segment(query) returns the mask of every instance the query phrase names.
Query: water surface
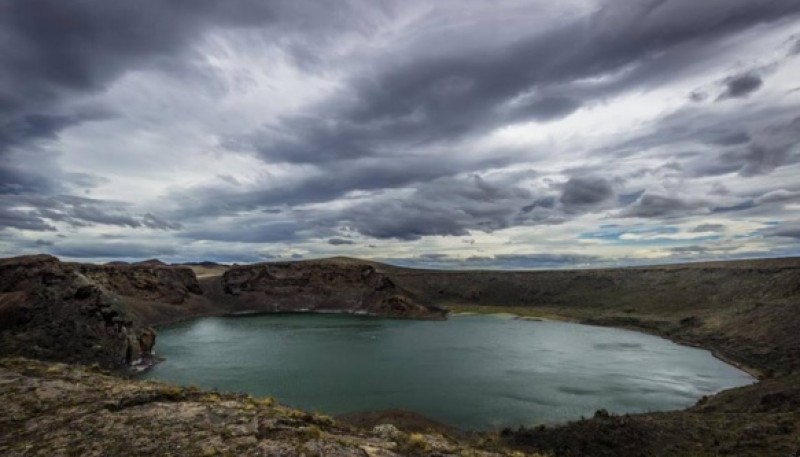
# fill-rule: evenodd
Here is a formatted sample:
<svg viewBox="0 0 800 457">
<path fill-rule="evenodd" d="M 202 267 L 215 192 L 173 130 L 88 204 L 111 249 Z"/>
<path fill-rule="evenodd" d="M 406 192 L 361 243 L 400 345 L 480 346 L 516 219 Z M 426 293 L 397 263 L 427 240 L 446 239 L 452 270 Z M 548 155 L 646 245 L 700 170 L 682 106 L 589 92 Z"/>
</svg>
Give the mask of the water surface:
<svg viewBox="0 0 800 457">
<path fill-rule="evenodd" d="M 284 314 L 241 317 L 204 318 L 159 329 L 157 352 L 167 358 L 143 377 L 272 397 L 285 404 L 333 415 L 357 411 L 397 408 L 411 410 L 459 428 L 481 429 L 575 419 L 603 408 L 616 413 L 677 409 L 691 405 L 701 396 L 754 381 L 749 375 L 714 358 L 708 351 L 681 346 L 661 338 L 625 330 L 556 322 L 525 321 L 495 316 L 459 316 L 443 322 L 395 320 L 343 315 Z"/>
</svg>

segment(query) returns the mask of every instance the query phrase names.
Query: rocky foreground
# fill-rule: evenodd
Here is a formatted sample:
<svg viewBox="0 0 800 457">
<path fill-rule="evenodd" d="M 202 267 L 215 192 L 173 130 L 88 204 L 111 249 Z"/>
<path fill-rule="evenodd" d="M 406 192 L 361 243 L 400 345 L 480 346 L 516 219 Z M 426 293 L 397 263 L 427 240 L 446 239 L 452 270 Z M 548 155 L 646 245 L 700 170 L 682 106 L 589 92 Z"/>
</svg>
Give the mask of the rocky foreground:
<svg viewBox="0 0 800 457">
<path fill-rule="evenodd" d="M 498 457 L 521 454 L 502 450 L 495 441 L 485 440 L 466 443 L 435 433 L 406 433 L 387 423 L 367 431 L 340 424 L 328 417 L 287 408 L 268 398 L 254 398 L 246 394 L 219 393 L 155 382 L 128 381 L 91 368 L 13 358 L 0 360 L 0 456 L 273 456 L 389 457 L 402 455 Z"/>
<path fill-rule="evenodd" d="M 52 256 L 31 256 L 0 260 L 0 356 L 13 357 L 0 360 L 0 455 L 484 455 L 488 452 L 507 454 L 507 449 L 554 456 L 800 456 L 800 258 L 617 269 L 534 272 L 453 272 L 406 269 L 346 258 L 227 267 L 208 263 L 174 267 L 154 260 L 137 264 L 92 265 L 61 262 Z M 684 411 L 617 416 L 600 411 L 592 418 L 555 426 L 505 430 L 501 433 L 451 437 L 448 429 L 404 414 L 375 412 L 340 422 L 236 394 L 221 394 L 149 382 L 131 381 L 101 373 L 100 368 L 123 374 L 131 367 L 146 367 L 157 344 L 153 326 L 199 316 L 282 311 L 335 311 L 404 318 L 443 319 L 446 308 L 472 312 L 511 312 L 518 315 L 633 328 L 704 348 L 760 377 L 760 383 L 715 395 Z M 29 359 L 96 365 L 96 370 Z M 391 422 L 413 433 L 397 431 Z"/>
</svg>

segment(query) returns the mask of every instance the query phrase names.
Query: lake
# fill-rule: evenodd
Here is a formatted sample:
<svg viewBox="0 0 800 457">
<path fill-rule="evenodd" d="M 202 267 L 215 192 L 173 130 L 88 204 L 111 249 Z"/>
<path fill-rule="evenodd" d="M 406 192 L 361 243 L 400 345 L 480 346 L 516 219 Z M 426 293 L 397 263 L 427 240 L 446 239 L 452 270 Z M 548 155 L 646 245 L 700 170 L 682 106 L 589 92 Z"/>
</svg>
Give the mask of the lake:
<svg viewBox="0 0 800 457">
<path fill-rule="evenodd" d="M 751 376 L 713 357 L 708 351 L 678 345 L 661 338 L 631 331 L 559 322 L 518 320 L 502 316 L 455 316 L 446 321 L 397 320 L 349 315 L 304 314 L 274 314 L 253 316 L 202 318 L 159 329 L 156 351 L 166 359 L 141 377 L 272 397 L 284 404 L 332 415 L 359 411 L 397 408 L 414 411 L 444 423 L 467 429 L 485 429 L 563 421 L 591 415 L 600 407 L 618 413 L 679 409 L 691 405 L 702 396 L 755 381 Z"/>
</svg>

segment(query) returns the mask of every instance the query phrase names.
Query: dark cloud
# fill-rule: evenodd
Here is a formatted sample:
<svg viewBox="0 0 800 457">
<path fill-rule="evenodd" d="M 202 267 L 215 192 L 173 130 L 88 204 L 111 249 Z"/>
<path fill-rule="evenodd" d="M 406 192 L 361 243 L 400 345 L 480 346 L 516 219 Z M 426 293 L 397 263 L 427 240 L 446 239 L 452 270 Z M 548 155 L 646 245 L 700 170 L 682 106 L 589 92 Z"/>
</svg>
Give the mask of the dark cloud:
<svg viewBox="0 0 800 457">
<path fill-rule="evenodd" d="M 623 210 L 620 214 L 623 217 L 639 217 L 643 218 L 664 217 L 681 216 L 699 212 L 704 212 L 708 211 L 709 205 L 707 202 L 698 200 L 686 200 L 681 198 L 645 193 L 634 203 Z"/>
<path fill-rule="evenodd" d="M 789 53 L 789 55 L 800 55 L 800 38 L 795 38 L 794 42 L 791 47 Z"/>
<path fill-rule="evenodd" d="M 612 259 L 589 255 L 558 253 L 503 254 L 482 256 L 473 256 L 465 258 L 455 257 L 441 253 L 424 253 L 415 258 L 397 259 L 383 259 L 391 263 L 400 265 L 442 268 L 475 269 L 492 268 L 515 269 L 564 268 L 571 268 L 585 266 L 599 266 L 610 263 Z"/>
<path fill-rule="evenodd" d="M 747 132 L 743 131 L 736 132 L 726 133 L 719 137 L 711 140 L 710 144 L 722 146 L 729 146 L 745 144 L 751 141 L 751 137 Z"/>
<path fill-rule="evenodd" d="M 613 187 L 609 181 L 600 177 L 573 177 L 565 185 L 560 200 L 564 205 L 573 206 L 578 206 L 595 205 L 603 202 L 611 198 L 614 194 Z"/>
<path fill-rule="evenodd" d="M 256 18 L 264 18 L 266 8 L 258 8 L 255 3 L 235 1 L 223 6 L 221 2 L 201 0 L 195 2 L 143 0 L 135 3 L 115 4 L 99 1 L 62 2 L 57 0 L 34 0 L 23 2 L 4 0 L 0 3 L 0 29 L 4 31 L 0 64 L 5 69 L 0 90 L 0 104 L 3 116 L 3 142 L 9 140 L 9 126 L 18 131 L 17 139 L 39 136 L 50 136 L 65 126 L 81 120 L 52 114 L 48 111 L 58 102 L 71 95 L 100 90 L 126 70 L 153 63 L 174 53 L 189 43 L 192 38 L 217 21 L 224 23 L 251 22 Z"/>
<path fill-rule="evenodd" d="M 712 246 L 694 245 L 682 246 L 669 248 L 669 251 L 678 254 L 699 255 L 711 253 L 722 253 L 732 251 L 738 248 L 735 246 L 722 246 L 716 245 Z"/>
<path fill-rule="evenodd" d="M 304 235 L 308 237 L 315 236 L 323 236 L 331 229 L 323 229 L 317 230 L 307 224 L 294 221 L 285 222 L 268 222 L 244 220 L 237 220 L 229 223 L 217 224 L 203 224 L 203 229 L 186 230 L 180 233 L 181 237 L 194 240 L 222 241 L 248 243 L 270 243 L 297 240 Z"/>
<path fill-rule="evenodd" d="M 567 116 L 581 107 L 581 102 L 567 97 L 555 96 L 547 96 L 549 97 L 538 98 L 523 102 L 514 108 L 515 116 L 524 119 L 530 119 L 540 121 L 549 121 Z"/>
<path fill-rule="evenodd" d="M 446 254 L 440 253 L 424 253 L 417 256 L 421 259 L 428 260 L 438 260 L 447 259 L 450 257 Z"/>
<path fill-rule="evenodd" d="M 330 6 L 341 14 L 319 14 L 318 4 L 303 1 L 213 0 L 145 0 L 119 3 L 100 0 L 82 0 L 65 2 L 57 0 L 0 0 L 0 31 L 0 68 L 4 69 L 0 79 L 0 151 L 30 139 L 51 138 L 63 128 L 97 118 L 97 114 L 63 111 L 65 102 L 82 95 L 101 91 L 126 72 L 135 69 L 158 69 L 184 76 L 190 72 L 203 72 L 196 65 L 203 65 L 190 48 L 211 31 L 220 29 L 258 27 L 264 32 L 269 28 L 282 37 L 289 51 L 306 41 L 313 42 L 329 30 L 347 25 L 357 29 L 357 5 L 336 1 Z M 296 36 L 301 26 L 306 31 L 303 37 Z"/>
<path fill-rule="evenodd" d="M 725 230 L 725 225 L 721 224 L 702 224 L 695 227 L 690 231 L 693 233 L 718 232 L 721 232 Z"/>
<path fill-rule="evenodd" d="M 792 191 L 785 189 L 780 189 L 771 191 L 758 196 L 755 200 L 755 204 L 775 203 L 779 203 L 793 201 L 800 201 L 800 191 Z"/>
<path fill-rule="evenodd" d="M 100 120 L 111 118 L 113 114 L 99 110 L 66 114 L 50 114 L 46 113 L 24 114 L 16 118 L 11 118 L 3 122 L 2 111 L 0 110 L 0 144 L 0 153 L 10 147 L 24 144 L 33 140 L 54 139 L 60 131 L 67 127 L 80 124 L 84 122 Z"/>
<path fill-rule="evenodd" d="M 748 73 L 729 77 L 724 81 L 725 91 L 719 96 L 719 100 L 731 98 L 744 98 L 761 88 L 763 82 L 761 76 L 755 74 Z"/>
<path fill-rule="evenodd" d="M 700 90 L 695 90 L 690 93 L 688 97 L 690 101 L 695 102 L 701 102 L 705 100 L 708 96 L 709 95 L 705 92 Z"/>
<path fill-rule="evenodd" d="M 790 163 L 790 148 L 778 146 L 772 147 L 760 145 L 754 145 L 742 151 L 727 155 L 729 159 L 740 160 L 742 164 L 739 173 L 743 176 L 752 176 L 766 174 L 778 167 Z"/>
<path fill-rule="evenodd" d="M 141 224 L 146 227 L 155 229 L 166 230 L 179 230 L 183 227 L 181 224 L 165 220 L 151 213 L 146 213 L 141 220 Z"/>
<path fill-rule="evenodd" d="M 668 150 L 689 151 L 679 155 L 672 152 L 676 176 L 692 177 L 715 176 L 737 173 L 743 176 L 753 176 L 771 173 L 777 168 L 800 162 L 800 152 L 797 147 L 800 142 L 800 121 L 793 107 L 776 105 L 741 111 L 715 111 L 711 112 L 693 107 L 686 107 L 660 119 L 641 133 L 597 152 L 623 158 Z M 648 173 L 655 173 L 657 169 L 648 169 Z"/>
<path fill-rule="evenodd" d="M 784 237 L 789 238 L 800 239 L 800 221 L 795 221 L 791 222 L 782 223 L 775 227 L 763 231 L 764 235 L 774 237 Z"/>
<path fill-rule="evenodd" d="M 11 228 L 39 231 L 55 231 L 54 222 L 61 222 L 73 227 L 84 227 L 98 224 L 103 225 L 136 228 L 145 227 L 166 230 L 176 230 L 180 228 L 179 224 L 168 222 L 150 213 L 141 217 L 129 214 L 129 205 L 117 202 L 62 195 L 53 196 L 31 195 L 0 195 L 0 229 Z M 22 207 L 27 209 L 17 209 Z"/>
<path fill-rule="evenodd" d="M 41 231 L 56 231 L 55 227 L 47 222 L 34 211 L 24 210 L 20 210 L 9 208 L 0 207 L 0 230 L 11 228 L 22 230 Z"/>
<path fill-rule="evenodd" d="M 133 243 L 105 243 L 94 242 L 85 244 L 60 244 L 50 248 L 49 252 L 55 255 L 74 258 L 128 258 L 133 259 L 152 258 L 162 256 L 169 256 L 178 254 L 177 248 L 165 246 L 156 246 L 151 244 Z"/>
<path fill-rule="evenodd" d="M 786 1 L 753 2 L 748 0 L 709 1 L 698 4 L 682 0 L 669 0 L 660 2 L 606 3 L 594 14 L 519 40 L 504 49 L 487 49 L 459 46 L 460 42 L 441 44 L 447 50 L 440 54 L 411 49 L 419 55 L 377 63 L 380 71 L 360 75 L 349 81 L 350 94 L 328 101 L 316 108 L 314 115 L 291 116 L 254 134 L 227 140 L 232 147 L 254 149 L 269 161 L 283 161 L 303 163 L 326 163 L 363 157 L 386 156 L 409 148 L 478 135 L 499 126 L 526 120 L 552 120 L 566 115 L 592 100 L 657 79 L 676 69 L 670 52 L 680 52 L 680 45 L 691 42 L 699 47 L 729 33 L 740 31 L 761 23 L 777 20 L 800 11 L 800 6 Z M 618 78 L 600 79 L 587 88 L 584 79 L 610 74 L 633 64 L 636 68 L 623 82 Z M 693 21 L 686 21 L 687 11 L 691 11 Z"/>
<path fill-rule="evenodd" d="M 80 226 L 86 223 L 92 223 L 116 226 L 124 226 L 136 228 L 141 226 L 141 222 L 134 218 L 125 214 L 107 212 L 99 206 L 80 204 L 67 206 L 63 206 L 65 211 L 49 211 L 45 213 L 50 219 L 68 221 L 74 225 Z"/>
<path fill-rule="evenodd" d="M 797 19 L 800 3 L 786 0 L 635 0 L 628 2 L 602 0 L 573 16 L 550 5 L 443 2 L 438 3 L 335 1 L 325 7 L 301 0 L 144 0 L 122 4 L 97 0 L 0 0 L 0 139 L 0 233 L 11 236 L 20 230 L 47 232 L 65 226 L 71 231 L 67 246 L 44 246 L 83 257 L 98 257 L 102 249 L 77 244 L 74 233 L 93 225 L 179 233 L 148 233 L 192 245 L 220 243 L 327 243 L 336 246 L 351 244 L 350 233 L 381 239 L 414 240 L 428 236 L 462 236 L 520 226 L 565 223 L 587 212 L 614 209 L 608 216 L 670 218 L 710 212 L 741 211 L 750 216 L 796 199 L 796 189 L 785 183 L 758 185 L 763 174 L 788 175 L 800 160 L 800 126 L 791 94 L 779 103 L 758 103 L 776 91 L 761 91 L 769 64 L 729 50 L 731 44 L 754 31 L 771 30 Z M 280 113 L 268 112 L 207 131 L 194 113 L 187 115 L 186 132 L 198 131 L 220 142 L 210 147 L 221 161 L 214 180 L 190 179 L 196 186 L 182 189 L 182 180 L 156 201 L 126 203 L 86 197 L 107 191 L 114 182 L 87 171 L 115 167 L 116 150 L 109 151 L 107 164 L 84 170 L 80 150 L 105 124 L 124 125 L 135 146 L 137 128 L 125 122 L 147 116 L 146 128 L 158 133 L 152 116 L 128 111 L 129 106 L 105 106 L 121 94 L 103 93 L 126 75 L 146 74 L 192 88 L 209 98 L 238 91 L 259 78 L 227 66 L 254 51 L 273 50 L 291 69 L 331 86 L 315 95 Z M 701 78 L 710 83 L 692 93 L 693 102 L 648 122 L 633 125 L 605 148 L 591 144 L 609 137 L 603 128 L 591 132 L 593 111 L 614 103 L 618 95 L 659 93 L 663 85 Z M 488 133 L 520 122 L 553 123 L 570 116 L 577 126 L 574 136 L 550 133 L 551 125 L 538 125 L 545 139 L 493 151 Z M 471 261 L 474 266 L 501 262 L 522 267 L 600 262 L 587 257 L 533 254 Z M 252 153 L 265 162 L 240 176 L 224 162 L 229 153 Z M 150 258 L 143 244 L 106 241 L 102 252 Z M 723 60 L 737 59 L 751 69 L 720 81 L 705 77 L 718 71 Z M 76 142 L 52 142 L 63 130 L 93 122 Z M 700 200 L 723 174 L 735 179 L 726 193 Z M 722 99 L 751 97 L 747 103 L 705 103 L 722 90 Z M 205 52 L 217 52 L 216 43 L 232 60 L 218 65 Z M 421 259 L 447 263 L 448 257 L 432 252 Z M 265 258 L 242 248 L 241 258 Z M 798 41 L 781 45 L 781 60 L 787 49 Z"/>
<path fill-rule="evenodd" d="M 25 169 L 14 166 L 10 164 L 0 164 L 0 195 L 19 194 L 37 194 L 48 193 L 52 191 L 54 185 L 51 179 L 47 176 L 36 173 L 32 173 Z"/>
<path fill-rule="evenodd" d="M 196 187 L 169 196 L 167 204 L 178 206 L 172 213 L 176 219 L 201 218 L 280 205 L 290 206 L 331 201 L 345 196 L 351 191 L 379 191 L 388 189 L 412 187 L 424 182 L 430 182 L 448 177 L 463 171 L 479 170 L 502 166 L 510 163 L 508 158 L 499 155 L 487 160 L 465 161 L 432 158 L 426 161 L 425 166 L 420 166 L 420 158 L 401 156 L 391 160 L 363 159 L 352 162 L 331 163 L 324 168 L 296 178 L 278 186 L 260 186 L 247 190 L 212 187 Z"/>
<path fill-rule="evenodd" d="M 410 196 L 400 199 L 382 199 L 353 208 L 339 216 L 349 225 L 364 235 L 376 238 L 393 238 L 405 240 L 415 240 L 424 236 L 443 235 L 463 236 L 474 230 L 489 232 L 514 225 L 524 203 L 531 200 L 530 190 L 502 183 L 490 182 L 479 176 L 474 175 L 464 179 L 442 178 L 420 185 Z"/>
<path fill-rule="evenodd" d="M 532 203 L 521 208 L 523 213 L 529 213 L 537 208 L 549 210 L 553 209 L 556 205 L 556 197 L 552 196 L 545 196 L 537 199 Z"/>
</svg>

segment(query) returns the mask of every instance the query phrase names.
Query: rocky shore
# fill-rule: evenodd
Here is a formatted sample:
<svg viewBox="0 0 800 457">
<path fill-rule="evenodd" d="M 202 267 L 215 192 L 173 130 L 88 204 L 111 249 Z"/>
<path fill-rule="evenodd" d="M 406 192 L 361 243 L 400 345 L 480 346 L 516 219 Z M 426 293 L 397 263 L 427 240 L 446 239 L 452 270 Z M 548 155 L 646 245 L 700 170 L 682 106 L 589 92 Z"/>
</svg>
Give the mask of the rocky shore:
<svg viewBox="0 0 800 457">
<path fill-rule="evenodd" d="M 414 270 L 343 258 L 227 267 L 208 263 L 174 266 L 155 261 L 132 264 L 93 265 L 62 262 L 52 256 L 30 256 L 0 260 L 0 356 L 7 357 L 0 362 L 0 455 L 417 455 L 506 455 L 514 450 L 556 456 L 791 456 L 800 452 L 800 259 L 771 259 L 624 269 L 524 272 Z M 235 394 L 219 394 L 163 384 L 129 381 L 97 371 L 105 368 L 117 373 L 149 364 L 156 341 L 155 325 L 201 316 L 259 312 L 350 312 L 401 318 L 443 319 L 448 308 L 461 312 L 508 312 L 530 318 L 551 318 L 636 329 L 709 350 L 759 376 L 761 383 L 715 395 L 684 411 L 616 416 L 600 411 L 594 417 L 562 425 L 506 430 L 499 434 L 452 437 L 444 427 L 436 433 L 422 433 L 435 427 L 396 432 L 385 423 L 402 416 L 410 424 L 427 424 L 423 419 L 387 412 L 347 418 L 348 425 Z"/>
</svg>

